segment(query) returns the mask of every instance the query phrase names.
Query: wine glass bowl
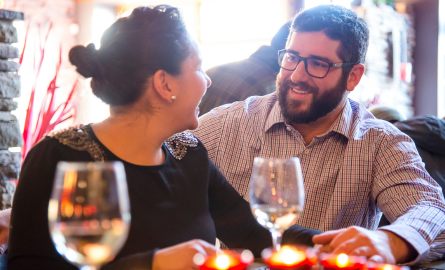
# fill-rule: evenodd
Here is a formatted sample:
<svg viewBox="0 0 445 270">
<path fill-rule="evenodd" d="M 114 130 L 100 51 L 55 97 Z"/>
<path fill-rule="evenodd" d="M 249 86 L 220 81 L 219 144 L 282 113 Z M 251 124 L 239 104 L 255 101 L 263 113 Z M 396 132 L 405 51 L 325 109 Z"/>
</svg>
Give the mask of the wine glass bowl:
<svg viewBox="0 0 445 270">
<path fill-rule="evenodd" d="M 86 267 L 90 269 L 96 269 L 113 258 L 122 247 L 127 237 L 131 218 L 126 180 L 124 168 L 122 162 L 107 162 L 103 163 L 93 162 L 59 162 L 57 168 L 51 197 L 48 208 L 48 217 L 50 234 L 56 249 L 65 259 L 79 267 Z"/>
<path fill-rule="evenodd" d="M 250 188 L 250 205 L 253 213 L 259 223 L 271 232 L 273 241 L 273 247 L 276 252 L 280 249 L 281 236 L 283 232 L 291 226 L 294 225 L 303 209 L 304 205 L 304 191 L 303 180 L 300 163 L 298 158 L 281 159 L 273 158 L 257 158 L 254 159 L 254 164 L 251 177 Z"/>
</svg>

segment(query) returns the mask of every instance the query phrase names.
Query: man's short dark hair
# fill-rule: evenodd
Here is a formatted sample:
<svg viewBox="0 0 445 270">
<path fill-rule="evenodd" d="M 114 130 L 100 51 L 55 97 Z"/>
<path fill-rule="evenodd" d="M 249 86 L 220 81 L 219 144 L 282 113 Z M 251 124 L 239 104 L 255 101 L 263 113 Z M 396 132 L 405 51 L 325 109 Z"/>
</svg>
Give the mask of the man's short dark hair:
<svg viewBox="0 0 445 270">
<path fill-rule="evenodd" d="M 323 31 L 331 40 L 338 40 L 341 42 L 340 47 L 337 53 L 340 59 L 346 63 L 364 63 L 368 45 L 369 31 L 366 24 L 362 19 L 358 17 L 356 13 L 349 9 L 335 5 L 322 5 L 306 10 L 298 14 L 294 19 L 292 23 L 291 32 L 314 32 Z M 348 67 L 347 74 L 348 74 L 352 67 Z"/>
</svg>

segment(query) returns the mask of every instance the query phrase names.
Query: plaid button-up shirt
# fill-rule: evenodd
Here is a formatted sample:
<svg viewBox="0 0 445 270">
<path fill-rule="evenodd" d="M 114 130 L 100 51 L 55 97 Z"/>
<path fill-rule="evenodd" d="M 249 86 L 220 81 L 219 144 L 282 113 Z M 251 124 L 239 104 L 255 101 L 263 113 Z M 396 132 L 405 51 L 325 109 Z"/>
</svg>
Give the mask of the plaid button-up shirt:
<svg viewBox="0 0 445 270">
<path fill-rule="evenodd" d="M 352 100 L 348 100 L 343 111 L 326 133 L 315 137 L 310 144 L 306 145 L 301 134 L 285 121 L 281 113 L 275 93 L 261 97 L 251 97 L 244 101 L 222 106 L 201 117 L 199 128 L 193 132 L 204 144 L 208 150 L 210 158 L 239 193 L 247 200 L 254 157 L 273 157 L 280 158 L 299 157 L 302 165 L 305 193 L 305 203 L 304 210 L 297 223 L 303 226 L 324 231 L 356 225 L 369 229 L 376 229 L 383 211 L 392 224 L 381 228 L 399 235 L 413 245 L 420 255 L 412 263 L 442 258 L 445 248 L 445 204 L 441 189 L 425 170 L 424 165 L 411 139 L 388 122 L 375 119 L 365 108 Z"/>
</svg>

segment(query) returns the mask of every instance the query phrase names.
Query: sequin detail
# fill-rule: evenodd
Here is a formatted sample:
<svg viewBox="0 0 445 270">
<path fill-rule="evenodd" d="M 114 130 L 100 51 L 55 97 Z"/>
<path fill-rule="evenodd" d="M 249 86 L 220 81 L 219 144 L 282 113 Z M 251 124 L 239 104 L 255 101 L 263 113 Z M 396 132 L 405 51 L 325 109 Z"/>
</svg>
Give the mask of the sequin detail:
<svg viewBox="0 0 445 270">
<path fill-rule="evenodd" d="M 169 151 L 176 159 L 181 160 L 186 155 L 187 151 L 187 147 L 195 147 L 198 145 L 198 141 L 196 137 L 194 137 L 191 133 L 185 132 L 181 132 L 183 133 L 178 133 L 172 136 L 164 142 L 164 143 Z"/>
<path fill-rule="evenodd" d="M 69 147 L 75 150 L 82 151 L 87 151 L 95 161 L 105 162 L 105 157 L 104 153 L 99 145 L 92 139 L 87 130 L 87 126 L 83 125 L 78 126 L 70 127 L 64 130 L 51 132 L 46 136 L 57 139 L 60 143 Z"/>
</svg>

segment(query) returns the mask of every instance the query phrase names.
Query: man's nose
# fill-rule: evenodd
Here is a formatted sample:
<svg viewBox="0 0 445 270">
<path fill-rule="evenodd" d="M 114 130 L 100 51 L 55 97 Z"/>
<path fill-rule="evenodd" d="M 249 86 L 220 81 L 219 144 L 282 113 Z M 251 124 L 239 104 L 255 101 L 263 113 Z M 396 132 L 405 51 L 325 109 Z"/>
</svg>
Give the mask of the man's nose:
<svg viewBox="0 0 445 270">
<path fill-rule="evenodd" d="M 293 72 L 291 76 L 291 80 L 294 82 L 302 81 L 306 81 L 308 76 L 309 76 L 306 71 L 305 66 L 305 61 L 301 60 L 300 60 L 296 68 Z"/>
</svg>

